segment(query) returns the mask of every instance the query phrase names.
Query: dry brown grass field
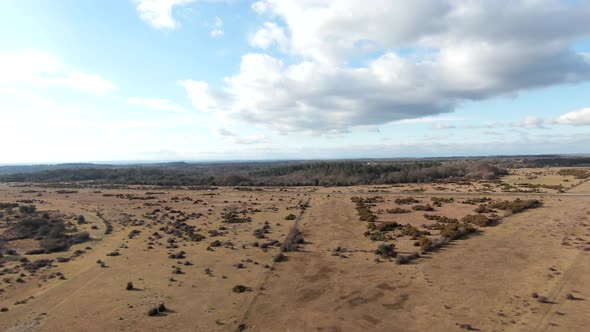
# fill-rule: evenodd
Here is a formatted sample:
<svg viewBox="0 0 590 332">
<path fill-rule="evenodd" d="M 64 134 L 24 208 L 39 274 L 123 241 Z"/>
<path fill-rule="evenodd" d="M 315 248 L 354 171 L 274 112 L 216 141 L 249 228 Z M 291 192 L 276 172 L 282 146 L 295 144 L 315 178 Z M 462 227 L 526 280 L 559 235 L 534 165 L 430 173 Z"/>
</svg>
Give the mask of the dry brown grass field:
<svg viewBox="0 0 590 332">
<path fill-rule="evenodd" d="M 0 223 L 0 295 L 0 331 L 462 331 L 588 331 L 590 327 L 590 182 L 560 175 L 553 169 L 515 169 L 500 182 L 479 182 L 337 187 L 288 187 L 175 189 L 134 186 L 111 188 L 58 189 L 38 184 L 0 183 L 0 203 L 34 204 L 38 211 L 58 214 L 76 232 L 89 231 L 90 241 L 72 245 L 64 251 L 31 255 L 24 252 L 39 248 L 38 238 L 8 239 L 21 211 L 3 211 Z M 280 253 L 295 223 L 304 239 L 297 250 Z M 513 213 L 501 204 L 536 201 L 543 205 Z M 483 215 L 489 224 L 465 223 L 465 215 Z M 446 228 L 454 225 L 471 233 L 445 236 Z M 361 221 L 362 207 L 371 212 L 370 220 Z M 393 253 L 375 253 L 393 243 Z M 165 308 L 149 316 L 148 311 L 163 304 Z M 74 218 L 82 214 L 87 221 L 79 225 Z M 438 243 L 435 249 L 424 243 Z M 234 220 L 226 216 L 233 210 Z M 422 211 L 428 205 L 433 211 Z"/>
</svg>

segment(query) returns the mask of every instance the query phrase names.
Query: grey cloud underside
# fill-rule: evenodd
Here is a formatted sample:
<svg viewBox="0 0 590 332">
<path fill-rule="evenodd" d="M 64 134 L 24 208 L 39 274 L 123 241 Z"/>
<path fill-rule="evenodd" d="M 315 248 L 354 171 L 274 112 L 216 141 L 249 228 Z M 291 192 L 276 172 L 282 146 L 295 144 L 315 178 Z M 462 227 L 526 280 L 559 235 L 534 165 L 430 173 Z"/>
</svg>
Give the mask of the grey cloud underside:
<svg viewBox="0 0 590 332">
<path fill-rule="evenodd" d="M 424 117 L 453 111 L 451 106 L 437 106 L 432 104 L 419 104 L 415 105 L 403 104 L 393 104 L 389 102 L 368 101 L 364 100 L 363 104 L 364 112 L 354 108 L 349 110 L 338 108 L 315 106 L 316 112 L 301 112 L 294 107 L 292 108 L 287 107 L 274 109 L 265 109 L 263 113 L 259 111 L 239 110 L 235 115 L 240 119 L 247 122 L 265 124 L 269 124 L 276 129 L 290 130 L 331 131 L 335 133 L 346 132 L 350 126 L 377 125 L 400 120 Z"/>
<path fill-rule="evenodd" d="M 226 79 L 226 85 L 221 89 L 209 89 L 207 97 L 216 102 L 207 110 L 223 112 L 232 118 L 285 131 L 346 132 L 350 127 L 362 125 L 379 125 L 400 120 L 417 118 L 451 112 L 463 101 L 485 99 L 558 84 L 572 84 L 590 80 L 590 56 L 572 50 L 572 42 L 590 35 L 590 2 L 582 1 L 572 4 L 556 1 L 440 1 L 433 5 L 432 1 L 416 1 L 392 5 L 390 1 L 375 0 L 372 4 L 375 8 L 369 10 L 366 3 L 349 0 L 335 2 L 313 1 L 266 0 L 271 16 L 283 20 L 289 41 L 288 53 L 302 59 L 299 63 L 287 64 L 266 54 L 247 54 L 243 56 L 240 72 Z M 347 62 L 359 53 L 359 42 L 374 45 L 381 56 L 366 57 L 363 66 L 353 67 Z M 402 48 L 410 48 L 410 55 L 400 56 Z M 355 15 L 341 15 L 344 11 Z"/>
</svg>

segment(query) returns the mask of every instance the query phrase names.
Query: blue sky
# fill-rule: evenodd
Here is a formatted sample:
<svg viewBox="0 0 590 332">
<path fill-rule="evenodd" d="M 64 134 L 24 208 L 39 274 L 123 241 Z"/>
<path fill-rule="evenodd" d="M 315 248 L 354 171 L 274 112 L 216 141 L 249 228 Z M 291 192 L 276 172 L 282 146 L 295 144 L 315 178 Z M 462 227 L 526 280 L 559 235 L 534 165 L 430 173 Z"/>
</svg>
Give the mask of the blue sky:
<svg viewBox="0 0 590 332">
<path fill-rule="evenodd" d="M 58 0 L 54 1 L 10 0 L 0 2 L 0 140 L 4 141 L 0 164 L 86 161 L 296 159 L 563 153 L 589 153 L 590 131 L 590 1 L 514 1 L 507 7 L 498 2 L 453 0 L 400 2 L 376 0 L 370 4 L 355 0 L 329 1 L 315 0 L 211 1 L 189 0 Z"/>
</svg>

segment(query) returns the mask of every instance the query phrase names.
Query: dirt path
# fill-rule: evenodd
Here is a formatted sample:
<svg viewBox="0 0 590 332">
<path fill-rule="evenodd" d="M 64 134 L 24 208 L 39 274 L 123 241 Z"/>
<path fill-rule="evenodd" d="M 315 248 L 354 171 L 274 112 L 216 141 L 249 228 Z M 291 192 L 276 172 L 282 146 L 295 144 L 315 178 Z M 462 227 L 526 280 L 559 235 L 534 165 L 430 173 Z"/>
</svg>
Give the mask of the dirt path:
<svg viewBox="0 0 590 332">
<path fill-rule="evenodd" d="M 374 254 L 366 252 L 372 244 L 361 236 L 364 226 L 356 220 L 352 203 L 342 198 L 333 197 L 314 200 L 314 204 L 301 221 L 301 228 L 308 243 L 302 252 L 290 253 L 288 262 L 278 265 L 276 271 L 269 280 L 266 292 L 251 310 L 251 316 L 247 323 L 252 330 L 281 331 L 352 331 L 374 329 L 382 321 L 372 313 L 368 304 L 384 300 L 385 294 L 395 288 L 387 283 L 392 275 L 383 272 L 382 267 L 372 261 Z M 358 251 L 345 254 L 350 258 L 335 257 L 331 254 L 336 247 L 340 247 Z M 375 278 L 384 280 L 375 283 Z M 369 281 L 370 287 L 366 284 L 364 280 Z"/>
<path fill-rule="evenodd" d="M 300 222 L 307 241 L 304 252 L 290 253 L 288 262 L 277 265 L 276 270 L 268 279 L 263 293 L 252 307 L 246 323 L 251 330 L 280 331 L 393 331 L 460 330 L 460 324 L 467 324 L 483 331 L 496 331 L 579 330 L 590 325 L 590 318 L 582 312 L 589 309 L 587 301 L 565 301 L 565 294 L 572 289 L 580 291 L 579 296 L 585 296 L 590 290 L 584 283 L 590 261 L 588 253 L 562 245 L 562 237 L 584 230 L 576 220 L 582 220 L 587 212 L 583 209 L 569 209 L 556 198 L 549 200 L 545 208 L 506 218 L 499 227 L 492 227 L 476 238 L 456 242 L 441 251 L 422 258 L 415 264 L 401 266 L 390 263 L 375 263 L 372 251 L 376 244 L 361 236 L 365 225 L 356 219 L 353 205 L 343 198 L 314 198 L 314 205 Z M 541 304 L 530 296 L 533 291 L 552 299 L 553 304 Z M 332 250 L 339 246 L 352 250 L 345 258 L 332 256 Z M 583 203 L 584 197 L 568 197 Z M 568 318 L 570 312 L 576 314 Z"/>
<path fill-rule="evenodd" d="M 247 307 L 242 318 L 237 325 L 238 330 L 245 328 L 247 325 L 246 321 L 249 321 L 253 310 L 255 309 L 259 299 L 261 295 L 265 295 L 264 292 L 267 289 L 269 282 L 273 276 L 277 265 L 282 262 L 273 261 L 270 271 L 266 273 L 264 279 L 260 283 L 255 291 L 256 293 L 253 298 L 251 302 Z M 302 209 L 297 217 L 294 222 L 292 227 L 297 230 L 300 226 L 300 223 L 306 211 L 305 209 Z M 306 202 L 302 202 L 303 205 L 308 206 L 310 205 L 311 197 L 304 201 Z"/>
</svg>

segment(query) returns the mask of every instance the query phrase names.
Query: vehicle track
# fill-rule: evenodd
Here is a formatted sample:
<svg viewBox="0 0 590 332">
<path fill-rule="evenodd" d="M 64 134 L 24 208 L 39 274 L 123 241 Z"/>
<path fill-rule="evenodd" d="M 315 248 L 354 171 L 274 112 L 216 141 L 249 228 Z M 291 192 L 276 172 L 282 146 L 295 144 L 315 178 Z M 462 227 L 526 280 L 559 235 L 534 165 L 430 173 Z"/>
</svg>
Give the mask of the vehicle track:
<svg viewBox="0 0 590 332">
<path fill-rule="evenodd" d="M 264 290 L 270 278 L 273 274 L 274 268 L 277 263 L 274 259 L 269 270 L 266 274 L 251 302 L 248 306 L 242 318 L 239 322 L 236 328 L 237 331 L 242 331 L 247 321 L 250 316 L 252 308 L 256 305 L 257 300 Z M 293 227 L 296 229 L 298 229 L 300 221 L 304 214 L 307 209 L 302 209 L 297 217 L 294 222 Z M 304 205 L 308 206 L 311 199 L 311 197 L 305 201 Z M 290 235 L 288 233 L 284 240 Z M 281 252 L 283 251 L 281 248 Z"/>
</svg>

